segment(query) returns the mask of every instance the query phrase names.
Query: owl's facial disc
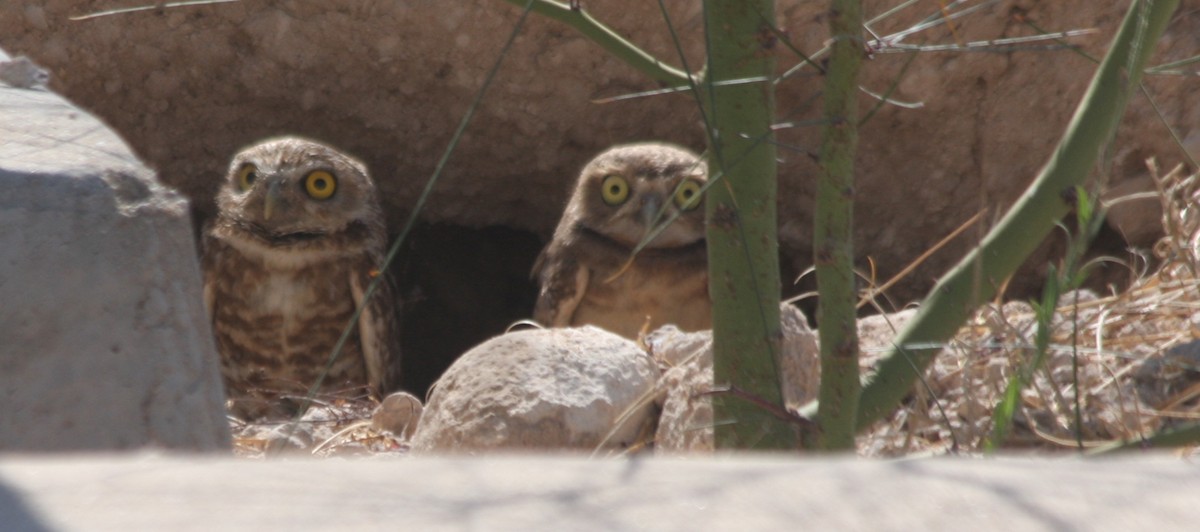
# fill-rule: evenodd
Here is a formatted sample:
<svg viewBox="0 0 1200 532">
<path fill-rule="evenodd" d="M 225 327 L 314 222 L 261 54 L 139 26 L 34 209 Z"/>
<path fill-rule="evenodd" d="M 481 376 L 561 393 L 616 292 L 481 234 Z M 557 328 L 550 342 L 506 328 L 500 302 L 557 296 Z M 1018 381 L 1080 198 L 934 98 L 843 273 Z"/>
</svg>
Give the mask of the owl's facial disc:
<svg viewBox="0 0 1200 532">
<path fill-rule="evenodd" d="M 338 173 L 331 169 L 278 170 L 261 162 L 257 167 L 249 164 L 242 168 L 254 168 L 249 172 L 240 170 L 234 174 L 234 188 L 224 201 L 229 203 L 227 212 L 240 214 L 236 217 L 254 234 L 277 245 L 286 245 L 341 231 L 370 216 L 365 207 L 357 206 L 360 195 L 352 189 L 346 190 L 339 186 Z"/>
<path fill-rule="evenodd" d="M 642 233 L 639 240 L 653 236 L 652 240 L 647 244 L 646 248 L 673 248 L 687 246 L 703 239 L 703 231 L 696 231 L 695 228 L 689 227 L 690 221 L 682 217 L 683 213 L 672 204 L 666 204 L 665 198 L 659 194 L 651 193 L 643 195 L 640 213 L 640 229 Z"/>
<path fill-rule="evenodd" d="M 613 147 L 593 158 L 582 170 L 567 212 L 559 226 L 575 227 L 629 249 L 645 242 L 644 248 L 668 253 L 675 249 L 703 245 L 705 236 L 703 201 L 706 171 L 705 163 L 690 151 L 670 145 L 654 143 L 640 143 Z"/>
<path fill-rule="evenodd" d="M 646 241 L 645 249 L 665 249 L 689 246 L 703 239 L 703 230 L 697 231 L 694 227 L 694 216 L 681 217 L 681 212 L 667 196 L 673 190 L 647 190 L 643 186 L 641 191 L 630 194 L 628 200 L 622 205 L 610 206 L 611 212 L 601 220 L 596 220 L 587 224 L 588 228 L 628 248 L 633 248 Z"/>
</svg>

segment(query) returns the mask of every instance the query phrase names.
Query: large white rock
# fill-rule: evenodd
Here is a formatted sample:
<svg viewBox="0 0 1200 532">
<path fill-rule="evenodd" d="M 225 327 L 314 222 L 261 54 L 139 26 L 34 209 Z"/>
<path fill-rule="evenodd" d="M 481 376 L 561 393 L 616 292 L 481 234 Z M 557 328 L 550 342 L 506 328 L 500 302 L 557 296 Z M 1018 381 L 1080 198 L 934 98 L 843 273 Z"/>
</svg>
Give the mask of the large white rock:
<svg viewBox="0 0 1200 532">
<path fill-rule="evenodd" d="M 655 382 L 660 374 L 651 359 L 635 342 L 591 326 L 579 328 L 525 330 L 498 336 L 476 347 L 457 360 L 436 383 L 412 440 L 413 451 L 465 451 L 499 449 L 573 449 L 620 448 L 636 441 L 643 428 L 653 424 Z"/>
<path fill-rule="evenodd" d="M 186 199 L 163 187 L 108 127 L 50 91 L 0 86 L 0 449 L 33 451 L 122 449 L 148 446 L 196 450 L 227 448 L 229 444 L 215 349 L 202 305 L 200 275 Z"/>
</svg>

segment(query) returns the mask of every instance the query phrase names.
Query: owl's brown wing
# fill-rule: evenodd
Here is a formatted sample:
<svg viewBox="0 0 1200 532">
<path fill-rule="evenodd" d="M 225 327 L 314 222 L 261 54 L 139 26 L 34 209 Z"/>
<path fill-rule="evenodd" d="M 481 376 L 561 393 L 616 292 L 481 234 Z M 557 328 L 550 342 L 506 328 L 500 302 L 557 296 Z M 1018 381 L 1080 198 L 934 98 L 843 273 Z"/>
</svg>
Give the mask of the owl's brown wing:
<svg viewBox="0 0 1200 532">
<path fill-rule="evenodd" d="M 532 273 L 539 279 L 541 287 L 534 311 L 534 320 L 547 327 L 570 327 L 575 311 L 587 290 L 590 274 L 589 270 L 572 257 L 553 256 L 550 247 L 537 257 Z"/>
<path fill-rule="evenodd" d="M 224 244 L 209 234 L 208 228 L 205 228 L 201 241 L 201 262 L 203 277 L 203 299 L 210 327 L 214 324 L 216 297 L 215 298 L 216 289 L 215 285 L 217 272 L 216 264 L 218 254 L 224 252 Z"/>
<path fill-rule="evenodd" d="M 389 275 L 378 270 L 382 261 L 375 253 L 366 253 L 350 272 L 350 280 L 355 306 L 363 305 L 364 297 L 372 281 L 382 275 L 370 299 L 365 305 L 358 324 L 363 356 L 372 393 L 381 397 L 389 391 L 395 377 L 399 375 L 399 338 L 396 310 L 397 302 Z"/>
</svg>

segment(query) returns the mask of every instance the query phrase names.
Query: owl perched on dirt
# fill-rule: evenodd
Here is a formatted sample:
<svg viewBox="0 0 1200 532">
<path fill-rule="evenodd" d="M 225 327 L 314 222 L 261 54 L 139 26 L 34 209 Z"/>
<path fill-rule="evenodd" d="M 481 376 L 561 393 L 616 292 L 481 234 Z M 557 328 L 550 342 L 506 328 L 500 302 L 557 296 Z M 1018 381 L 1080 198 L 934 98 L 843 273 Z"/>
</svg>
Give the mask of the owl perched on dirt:
<svg viewBox="0 0 1200 532">
<path fill-rule="evenodd" d="M 596 156 L 583 169 L 555 234 L 535 263 L 533 272 L 541 287 L 533 318 L 545 325 L 555 327 L 591 324 L 632 339 L 648 322 L 650 329 L 672 323 L 684 330 L 711 329 L 711 303 L 708 292 L 707 262 L 702 190 L 707 180 L 707 166 L 694 154 L 679 147 L 656 143 L 642 143 L 614 147 Z M 679 216 L 634 256 L 634 248 L 656 228 Z"/>
<path fill-rule="evenodd" d="M 203 236 L 204 294 L 222 363 L 222 372 L 234 413 L 250 417 L 288 411 L 277 400 L 304 396 L 325 369 L 332 350 L 380 268 L 387 236 L 376 190 L 362 163 L 318 142 L 287 136 L 253 145 L 236 154 L 216 198 L 219 213 Z M 359 321 L 320 386 L 322 396 L 352 397 L 387 392 L 398 362 L 395 300 L 386 277 L 366 304 Z"/>
</svg>

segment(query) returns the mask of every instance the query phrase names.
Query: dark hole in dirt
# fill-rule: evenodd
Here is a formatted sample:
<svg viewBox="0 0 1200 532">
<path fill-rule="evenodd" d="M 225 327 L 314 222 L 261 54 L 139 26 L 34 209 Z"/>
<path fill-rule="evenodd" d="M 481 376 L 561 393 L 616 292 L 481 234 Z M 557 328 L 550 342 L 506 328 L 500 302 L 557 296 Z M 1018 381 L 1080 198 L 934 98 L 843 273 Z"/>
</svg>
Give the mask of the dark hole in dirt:
<svg viewBox="0 0 1200 532">
<path fill-rule="evenodd" d="M 487 339 L 502 333 L 514 322 L 531 317 L 538 287 L 530 278 L 531 267 L 543 243 L 534 233 L 498 226 L 474 229 L 448 224 L 421 224 L 414 229 L 392 268 L 404 298 L 401 328 L 402 365 L 401 388 L 423 398 L 429 387 L 459 355 Z"/>
</svg>

